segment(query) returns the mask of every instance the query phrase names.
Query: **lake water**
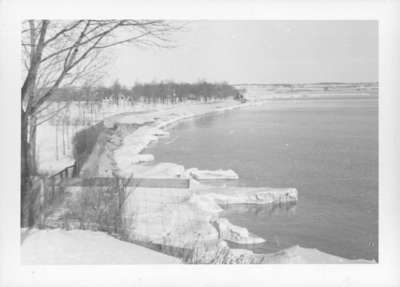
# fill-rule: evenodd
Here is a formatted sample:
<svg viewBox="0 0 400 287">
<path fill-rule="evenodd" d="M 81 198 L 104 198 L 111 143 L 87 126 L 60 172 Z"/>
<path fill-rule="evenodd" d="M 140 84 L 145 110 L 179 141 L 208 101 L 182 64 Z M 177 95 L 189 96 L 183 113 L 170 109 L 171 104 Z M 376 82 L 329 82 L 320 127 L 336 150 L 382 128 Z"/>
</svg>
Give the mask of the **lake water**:
<svg viewBox="0 0 400 287">
<path fill-rule="evenodd" d="M 241 109 L 208 115 L 200 118 L 182 122 L 171 129 L 171 135 L 145 151 L 154 154 L 157 161 L 167 161 L 182 164 L 186 167 L 197 167 L 203 169 L 233 169 L 240 175 L 239 185 L 251 186 L 294 187 L 299 190 L 299 200 L 296 205 L 290 206 L 259 207 L 255 206 L 235 206 L 227 209 L 224 215 L 233 223 L 247 228 L 252 232 L 266 239 L 267 243 L 245 247 L 260 253 L 272 252 L 294 245 L 317 249 L 346 258 L 361 258 L 378 260 L 378 99 L 363 99 L 273 100 L 262 106 Z"/>
</svg>

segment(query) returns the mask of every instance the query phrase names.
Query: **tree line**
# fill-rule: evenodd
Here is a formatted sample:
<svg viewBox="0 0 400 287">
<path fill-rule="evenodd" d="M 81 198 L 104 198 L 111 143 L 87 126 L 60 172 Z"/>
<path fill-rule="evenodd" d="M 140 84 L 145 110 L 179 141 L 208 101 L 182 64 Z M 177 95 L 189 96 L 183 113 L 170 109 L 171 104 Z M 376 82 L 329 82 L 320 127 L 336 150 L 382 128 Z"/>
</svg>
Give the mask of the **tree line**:
<svg viewBox="0 0 400 287">
<path fill-rule="evenodd" d="M 73 87 L 64 87 L 57 89 L 51 101 L 77 101 L 100 102 L 106 100 L 118 104 L 121 100 L 128 101 L 132 103 L 138 102 L 151 103 L 181 103 L 189 100 L 206 102 L 211 100 L 231 98 L 240 98 L 240 92 L 234 87 L 225 82 L 219 83 L 211 83 L 204 81 L 200 81 L 196 83 L 155 82 L 143 84 L 138 82 L 132 87 L 127 87 L 120 84 L 116 81 L 114 84 L 108 87 L 104 86 L 90 87 L 91 86 Z"/>
</svg>

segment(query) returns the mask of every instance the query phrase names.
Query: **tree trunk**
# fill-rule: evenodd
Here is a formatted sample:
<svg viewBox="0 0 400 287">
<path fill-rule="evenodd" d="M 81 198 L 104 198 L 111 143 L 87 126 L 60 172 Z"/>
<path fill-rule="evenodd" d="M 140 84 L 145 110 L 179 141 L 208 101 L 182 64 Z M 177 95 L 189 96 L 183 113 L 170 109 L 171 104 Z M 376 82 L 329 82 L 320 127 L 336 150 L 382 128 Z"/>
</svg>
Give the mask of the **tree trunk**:
<svg viewBox="0 0 400 287">
<path fill-rule="evenodd" d="M 37 175 L 37 168 L 36 147 L 36 141 L 37 121 L 36 117 L 32 116 L 29 121 L 29 139 L 28 144 L 29 142 L 29 147 L 28 152 L 29 150 L 29 157 L 28 155 L 29 161 L 30 171 L 31 175 Z"/>
<path fill-rule="evenodd" d="M 55 123 L 55 134 L 56 150 L 56 160 L 59 160 L 59 153 L 58 138 L 58 118 Z"/>
<path fill-rule="evenodd" d="M 28 129 L 27 124 L 26 117 L 23 111 L 21 111 L 21 210 L 20 217 L 21 215 L 20 221 L 21 227 L 28 225 L 28 212 L 26 212 L 28 209 L 27 203 L 28 191 L 30 187 L 29 174 L 30 172 L 27 158 L 28 158 L 27 152 L 28 150 Z"/>
<path fill-rule="evenodd" d="M 66 154 L 66 150 L 65 135 L 65 114 L 62 119 L 62 153 L 64 157 Z"/>
<path fill-rule="evenodd" d="M 32 187 L 32 176 L 36 174 L 35 148 L 36 126 L 34 125 L 30 128 L 30 121 L 29 117 L 25 112 L 21 111 L 21 192 L 21 216 L 20 220 L 21 226 L 26 227 L 32 226 L 34 223 L 32 212 L 32 200 L 30 196 L 31 191 Z"/>
</svg>

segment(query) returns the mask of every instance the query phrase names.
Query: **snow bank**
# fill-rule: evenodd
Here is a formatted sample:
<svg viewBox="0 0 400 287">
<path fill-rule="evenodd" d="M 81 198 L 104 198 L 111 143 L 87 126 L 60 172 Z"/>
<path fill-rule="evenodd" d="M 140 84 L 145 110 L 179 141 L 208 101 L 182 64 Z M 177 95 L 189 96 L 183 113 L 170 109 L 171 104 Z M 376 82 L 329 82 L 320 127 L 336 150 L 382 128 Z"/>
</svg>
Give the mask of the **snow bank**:
<svg viewBox="0 0 400 287">
<path fill-rule="evenodd" d="M 204 209 L 202 205 L 195 200 L 191 199 L 192 195 L 191 191 L 187 189 L 159 188 L 140 188 L 132 189 L 132 193 L 128 187 L 128 197 L 126 198 L 123 210 L 123 216 L 125 224 L 125 230 L 129 239 L 147 242 L 181 248 L 192 248 L 199 241 L 214 241 L 218 239 L 218 231 L 211 225 L 210 221 L 214 218 L 215 214 Z"/>
<path fill-rule="evenodd" d="M 117 170 L 116 174 L 122 177 L 129 177 L 132 175 L 137 178 L 185 178 L 185 171 L 183 166 L 178 164 L 165 162 L 166 163 L 160 163 L 153 165 L 148 165 L 132 164 L 131 160 L 127 159 L 123 169 Z M 122 161 L 119 161 L 120 166 L 122 166 Z"/>
<path fill-rule="evenodd" d="M 69 231 L 57 229 L 53 230 L 31 230 L 21 245 L 21 260 L 23 264 L 39 264 L 43 265 L 48 264 L 143 264 L 176 264 L 181 263 L 179 259 L 130 243 L 119 240 L 104 233 L 84 230 L 73 230 Z"/>
<path fill-rule="evenodd" d="M 140 154 L 132 153 L 132 154 L 128 151 L 119 150 L 114 152 L 118 157 L 117 163 L 120 168 L 118 172 L 115 173 L 123 177 L 128 177 L 132 174 L 136 175 L 144 170 L 148 170 L 150 168 L 143 167 L 137 164 L 153 161 L 154 160 L 154 156 L 150 154 Z M 123 156 L 124 153 L 127 156 Z"/>
<path fill-rule="evenodd" d="M 298 246 L 294 246 L 289 248 L 272 254 L 268 254 L 264 256 L 262 263 L 287 264 L 361 264 L 376 263 L 375 261 L 371 261 L 362 259 L 353 260 L 340 257 L 323 252 L 316 249 L 305 248 Z"/>
<path fill-rule="evenodd" d="M 205 212 L 212 214 L 217 214 L 223 211 L 223 209 L 211 198 L 204 196 L 200 196 L 196 194 L 193 194 L 190 199 L 190 202 L 198 206 L 198 208 L 204 211 Z"/>
<path fill-rule="evenodd" d="M 256 244 L 265 242 L 265 240 L 251 233 L 245 228 L 233 225 L 226 219 L 219 216 L 222 209 L 220 204 L 252 203 L 263 204 L 286 202 L 289 196 L 297 195 L 297 191 L 293 189 L 245 188 L 229 187 L 216 187 L 204 186 L 200 184 L 188 189 L 180 188 L 128 188 L 128 196 L 124 205 L 125 230 L 131 240 L 137 240 L 181 248 L 194 248 L 198 242 L 214 242 L 222 239 L 241 244 Z M 166 174 L 161 168 L 156 177 Z"/>
<path fill-rule="evenodd" d="M 122 153 L 120 156 L 124 156 L 126 154 L 125 153 L 129 152 L 133 155 L 138 154 L 152 142 L 158 140 L 158 137 L 153 134 L 152 131 L 153 131 L 150 127 L 144 126 L 139 128 L 130 134 L 125 137 L 123 141 L 123 145 L 120 147 L 118 151 Z M 120 155 L 116 156 L 117 159 Z"/>
<path fill-rule="evenodd" d="M 228 180 L 239 179 L 239 177 L 237 173 L 230 169 L 228 170 L 222 170 L 222 169 L 211 171 L 213 170 L 200 170 L 196 168 L 191 168 L 186 171 L 188 175 L 192 177 L 197 180 L 208 180 L 212 179 L 221 180 Z"/>
<path fill-rule="evenodd" d="M 361 259 L 355 260 L 347 259 L 329 254 L 318 250 L 294 246 L 275 253 L 267 254 L 258 254 L 246 249 L 230 249 L 225 241 L 221 241 L 214 245 L 198 244 L 193 252 L 193 256 L 187 260 L 188 263 L 215 264 L 364 264 L 377 263 L 374 261 L 370 261 Z"/>
<path fill-rule="evenodd" d="M 143 112 L 138 112 L 134 113 L 130 112 L 132 113 L 127 113 L 110 117 L 104 120 L 105 125 L 108 127 L 112 127 L 115 123 L 126 124 L 134 124 L 141 125 L 154 122 L 154 117 L 151 113 Z"/>
<path fill-rule="evenodd" d="M 140 154 L 136 155 L 131 158 L 131 162 L 135 164 L 140 163 L 149 162 L 154 160 L 154 156 L 151 154 Z"/>
<path fill-rule="evenodd" d="M 137 188 L 130 192 L 128 188 L 128 196 L 124 205 L 124 219 L 126 223 L 125 231 L 129 234 L 130 239 L 160 244 L 173 247 L 193 249 L 199 242 L 215 242 L 222 239 L 234 242 L 240 244 L 255 244 L 265 242 L 265 240 L 252 234 L 245 228 L 233 225 L 226 218 L 219 218 L 219 213 L 224 210 L 211 198 L 203 195 L 196 194 L 193 190 L 187 189 L 159 188 Z"/>
</svg>

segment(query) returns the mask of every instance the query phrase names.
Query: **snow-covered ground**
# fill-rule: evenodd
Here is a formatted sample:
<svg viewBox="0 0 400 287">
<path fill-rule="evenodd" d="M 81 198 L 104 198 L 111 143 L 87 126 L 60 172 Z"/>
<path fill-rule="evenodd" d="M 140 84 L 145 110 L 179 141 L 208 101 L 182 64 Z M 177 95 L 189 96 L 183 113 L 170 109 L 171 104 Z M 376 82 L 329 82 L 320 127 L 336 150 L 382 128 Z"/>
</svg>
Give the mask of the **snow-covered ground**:
<svg viewBox="0 0 400 287">
<path fill-rule="evenodd" d="M 160 253 L 147 248 L 130 243 L 121 241 L 102 232 L 97 232 L 86 230 L 73 230 L 69 231 L 58 229 L 52 230 L 32 230 L 28 232 L 21 245 L 21 258 L 22 264 L 38 264 L 42 265 L 53 264 L 68 264 L 72 265 L 83 264 L 179 264 L 181 261 L 177 258 Z"/>
<path fill-rule="evenodd" d="M 61 125 L 53 124 L 46 122 L 38 127 L 37 132 L 37 158 L 39 171 L 42 173 L 48 173 L 50 174 L 55 173 L 74 163 L 72 152 L 73 147 L 72 140 L 74 135 L 81 130 L 86 128 L 90 125 L 64 125 L 64 131 Z M 63 140 L 63 132 L 64 134 L 64 143 Z"/>
<path fill-rule="evenodd" d="M 58 102 L 52 103 L 40 116 L 38 123 L 42 119 L 51 118 L 40 124 L 37 129 L 37 159 L 39 171 L 43 173 L 54 173 L 59 171 L 68 166 L 72 165 L 74 161 L 73 156 L 73 138 L 76 133 L 97 123 L 109 116 L 126 112 L 140 111 L 148 107 L 142 104 L 133 105 L 127 102 L 122 102 L 117 105 L 113 103 L 105 101 L 101 103 L 79 102 L 75 101 L 70 103 L 64 102 Z"/>
<path fill-rule="evenodd" d="M 49 230 L 40 230 L 35 229 L 25 232 L 21 246 L 21 263 L 25 265 L 97 265 L 102 264 L 106 265 L 121 264 L 182 264 L 181 260 L 175 257 L 169 256 L 141 246 L 119 240 L 104 233 L 85 230 L 73 230 L 69 231 L 57 229 Z M 260 263 L 277 264 L 304 264 L 308 263 L 315 264 L 336 264 L 357 263 L 362 264 L 375 262 L 364 260 L 350 260 L 322 252 L 318 250 L 295 246 L 275 253 L 262 255 L 256 255 L 249 250 L 239 249 L 229 249 L 224 241 L 221 241 L 213 252 L 201 252 L 203 263 L 207 263 L 207 256 L 217 264 L 221 253 L 224 261 L 220 263 L 247 263 L 246 260 L 256 260 Z M 224 255 L 220 249 L 225 249 L 229 256 Z M 247 232 L 247 229 L 243 229 L 235 232 Z M 233 235 L 229 233 L 224 236 L 229 237 Z M 228 221 L 222 224 L 230 224 Z"/>
</svg>

